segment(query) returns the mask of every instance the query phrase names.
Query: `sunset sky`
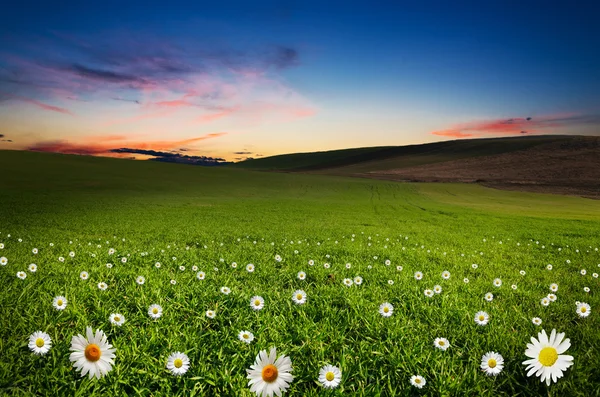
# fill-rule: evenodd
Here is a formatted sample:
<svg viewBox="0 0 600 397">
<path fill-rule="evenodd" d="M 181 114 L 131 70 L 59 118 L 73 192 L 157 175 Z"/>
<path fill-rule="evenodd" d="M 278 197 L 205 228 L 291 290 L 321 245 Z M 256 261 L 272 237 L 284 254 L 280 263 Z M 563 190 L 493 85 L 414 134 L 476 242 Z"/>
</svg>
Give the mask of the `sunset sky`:
<svg viewBox="0 0 600 397">
<path fill-rule="evenodd" d="M 401 145 L 460 138 L 542 134 L 577 134 L 600 135 L 600 7 L 591 3 L 500 1 L 483 2 L 323 1 L 162 1 L 34 2 L 26 0 L 2 7 L 0 15 L 0 149 L 22 149 L 98 155 L 146 158 L 147 150 L 235 160 L 285 153 L 368 146 Z"/>
</svg>

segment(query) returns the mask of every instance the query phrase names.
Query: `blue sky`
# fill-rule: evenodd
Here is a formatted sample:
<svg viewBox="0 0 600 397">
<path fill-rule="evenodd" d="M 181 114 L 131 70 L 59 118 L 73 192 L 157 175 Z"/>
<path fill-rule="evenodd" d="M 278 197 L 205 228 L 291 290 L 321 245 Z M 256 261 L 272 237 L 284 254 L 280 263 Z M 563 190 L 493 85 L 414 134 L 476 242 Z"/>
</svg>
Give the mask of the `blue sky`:
<svg viewBox="0 0 600 397">
<path fill-rule="evenodd" d="M 0 16 L 0 135 L 0 148 L 40 150 L 99 155 L 124 156 L 128 153 L 112 149 L 134 148 L 128 155 L 139 155 L 142 150 L 185 152 L 231 160 L 290 152 L 365 146 L 398 145 L 448 139 L 533 134 L 598 134 L 600 115 L 600 50 L 600 25 L 593 19 L 600 9 L 595 3 L 509 2 L 313 2 L 216 2 L 144 1 L 88 3 L 66 2 L 59 3 L 22 1 L 9 6 Z"/>
</svg>

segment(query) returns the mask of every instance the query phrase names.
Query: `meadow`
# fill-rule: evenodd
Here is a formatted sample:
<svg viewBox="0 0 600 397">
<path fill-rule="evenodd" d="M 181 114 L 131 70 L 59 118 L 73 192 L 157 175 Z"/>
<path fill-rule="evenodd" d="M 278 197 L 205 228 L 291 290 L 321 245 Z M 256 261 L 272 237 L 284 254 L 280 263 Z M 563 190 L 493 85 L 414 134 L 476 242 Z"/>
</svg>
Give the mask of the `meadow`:
<svg viewBox="0 0 600 397">
<path fill-rule="evenodd" d="M 600 322 L 598 314 L 600 286 L 600 201 L 573 197 L 493 190 L 475 185 L 402 183 L 328 176 L 257 172 L 231 168 L 205 168 L 183 165 L 37 153 L 0 151 L 0 256 L 7 260 L 0 268 L 0 395 L 113 395 L 252 396 L 246 374 L 259 352 L 274 347 L 291 359 L 294 378 L 285 396 L 503 395 L 600 396 Z M 572 344 L 565 354 L 573 356 L 573 364 L 557 382 L 548 386 L 535 376 L 528 377 L 525 364 L 527 344 L 542 330 L 563 332 Z M 113 369 L 100 379 L 83 378 L 69 359 L 72 336 L 85 333 L 87 327 L 103 330 L 116 350 Z M 342 377 L 338 388 L 326 389 L 318 382 L 319 370 L 327 363 L 339 367 Z M 480 367 L 482 356 L 492 350 L 504 357 L 504 369 L 496 376 L 487 376 Z M 37 331 L 47 332 L 53 345 L 46 355 L 36 355 L 28 348 L 29 336 Z M 167 360 L 173 352 L 184 352 L 190 359 L 189 371 L 177 377 L 167 369 Z M 590 304 L 591 314 L 585 318 L 578 315 L 576 301 Z M 152 303 L 162 306 L 162 317 L 153 320 L 147 311 Z M 52 299 L 63 295 L 68 302 L 64 310 L 55 310 Z M 489 314 L 489 322 L 482 326 L 473 320 L 479 310 Z M 420 374 L 427 383 L 421 389 L 410 384 L 411 376 Z M 264 298 L 263 310 L 253 310 L 250 300 L 256 295 Z M 434 347 L 435 338 L 446 338 L 451 346 L 446 351 Z M 292 299 L 298 289 L 306 292 L 306 303 L 297 305 Z M 255 336 L 251 344 L 239 340 L 239 331 L 249 331 Z M 379 313 L 381 303 L 394 305 L 391 317 Z M 118 327 L 108 319 L 115 312 L 126 320 Z M 540 302 L 551 293 L 557 298 L 544 307 Z M 429 298 L 424 291 L 442 287 Z"/>
</svg>

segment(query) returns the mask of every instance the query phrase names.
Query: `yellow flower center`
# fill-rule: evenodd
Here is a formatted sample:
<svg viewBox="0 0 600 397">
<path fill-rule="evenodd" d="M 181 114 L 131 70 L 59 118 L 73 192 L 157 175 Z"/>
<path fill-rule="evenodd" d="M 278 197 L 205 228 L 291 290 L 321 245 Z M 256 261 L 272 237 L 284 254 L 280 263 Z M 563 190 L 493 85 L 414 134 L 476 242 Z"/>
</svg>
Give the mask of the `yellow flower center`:
<svg viewBox="0 0 600 397">
<path fill-rule="evenodd" d="M 585 313 L 587 311 L 586 307 L 581 307 L 580 311 L 583 313 Z"/>
<path fill-rule="evenodd" d="M 389 311 L 389 306 L 388 308 L 387 306 L 383 308 L 383 312 L 386 313 L 390 312 Z"/>
<path fill-rule="evenodd" d="M 262 378 L 265 382 L 270 383 L 274 382 L 277 378 L 278 376 L 278 372 L 277 367 L 271 364 L 265 366 L 262 371 Z"/>
<path fill-rule="evenodd" d="M 541 364 L 547 367 L 549 367 L 555 364 L 555 363 L 558 359 L 558 355 L 557 350 L 553 347 L 544 347 L 540 352 L 538 359 Z"/>
<path fill-rule="evenodd" d="M 158 309 L 157 308 L 153 308 L 152 311 L 153 314 L 157 314 L 158 313 Z"/>
<path fill-rule="evenodd" d="M 256 306 L 260 306 L 260 302 L 261 304 L 260 299 L 259 301 L 258 299 L 254 301 L 254 305 Z"/>
<path fill-rule="evenodd" d="M 327 381 L 331 381 L 330 382 L 334 379 L 334 373 L 330 371 L 328 372 L 327 372 L 325 377 Z"/>
<path fill-rule="evenodd" d="M 88 361 L 95 362 L 99 360 L 101 356 L 101 351 L 98 345 L 94 344 L 89 344 L 86 348 L 84 352 L 85 357 Z"/>
<path fill-rule="evenodd" d="M 114 318 L 115 323 L 116 322 L 120 322 L 120 317 L 116 316 Z"/>
<path fill-rule="evenodd" d="M 485 316 L 481 315 L 480 314 L 479 319 L 480 321 L 484 321 L 485 320 Z"/>
<path fill-rule="evenodd" d="M 58 300 L 57 303 L 58 306 L 62 306 L 63 304 L 63 300 Z"/>
<path fill-rule="evenodd" d="M 420 384 L 421 383 L 421 379 L 419 378 L 415 378 L 414 382 L 417 384 Z"/>
<path fill-rule="evenodd" d="M 173 363 L 173 365 L 177 368 L 181 368 L 183 364 L 183 363 L 182 359 L 178 358 L 176 358 Z"/>
<path fill-rule="evenodd" d="M 297 300 L 302 300 L 303 297 L 302 294 L 297 294 L 296 296 Z"/>
<path fill-rule="evenodd" d="M 37 338 L 35 342 L 36 346 L 39 348 L 43 347 L 45 344 L 45 342 L 43 338 Z"/>
<path fill-rule="evenodd" d="M 440 346 L 444 346 L 445 344 L 445 342 L 444 341 L 440 341 L 438 342 Z"/>
<path fill-rule="evenodd" d="M 249 337 L 249 335 L 248 334 L 244 334 L 241 336 L 245 339 L 248 339 Z"/>
<path fill-rule="evenodd" d="M 488 360 L 488 367 L 491 368 L 495 368 L 497 364 L 496 360 L 492 358 Z"/>
</svg>

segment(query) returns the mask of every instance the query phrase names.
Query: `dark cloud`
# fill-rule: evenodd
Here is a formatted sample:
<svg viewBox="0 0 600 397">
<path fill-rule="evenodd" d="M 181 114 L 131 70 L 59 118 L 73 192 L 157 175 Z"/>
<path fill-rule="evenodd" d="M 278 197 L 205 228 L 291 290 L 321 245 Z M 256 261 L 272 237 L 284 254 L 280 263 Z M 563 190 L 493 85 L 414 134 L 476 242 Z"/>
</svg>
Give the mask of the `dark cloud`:
<svg viewBox="0 0 600 397">
<path fill-rule="evenodd" d="M 123 98 L 117 97 L 113 97 L 110 99 L 117 101 L 129 102 L 132 103 L 139 104 L 141 103 L 137 100 Z"/>
<path fill-rule="evenodd" d="M 0 134 L 0 138 L 4 138 L 5 135 L 4 134 Z"/>
<path fill-rule="evenodd" d="M 240 155 L 252 154 L 254 152 L 244 151 L 240 151 L 238 152 L 233 152 L 233 154 Z"/>
<path fill-rule="evenodd" d="M 225 159 L 203 156 L 193 156 L 183 155 L 179 153 L 131 148 L 120 148 L 108 150 L 111 152 L 116 153 L 127 153 L 147 155 L 155 157 L 150 160 L 158 161 L 190 164 L 210 166 L 217 165 L 228 164 Z"/>
<path fill-rule="evenodd" d="M 120 83 L 127 82 L 136 83 L 134 82 L 143 83 L 146 81 L 144 79 L 134 76 L 126 74 L 123 74 L 107 70 L 95 69 L 91 68 L 78 64 L 73 64 L 68 68 L 80 76 L 85 77 L 92 79 L 100 80 L 108 82 Z"/>
<path fill-rule="evenodd" d="M 526 134 L 528 132 L 523 130 L 519 132 L 522 134 Z"/>
<path fill-rule="evenodd" d="M 283 69 L 299 65 L 299 57 L 298 52 L 296 49 L 288 47 L 277 47 L 274 52 L 270 60 L 272 65 L 279 69 Z"/>
</svg>

